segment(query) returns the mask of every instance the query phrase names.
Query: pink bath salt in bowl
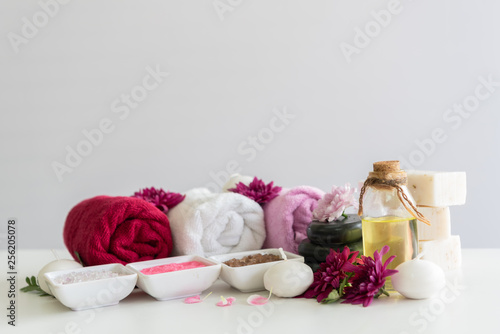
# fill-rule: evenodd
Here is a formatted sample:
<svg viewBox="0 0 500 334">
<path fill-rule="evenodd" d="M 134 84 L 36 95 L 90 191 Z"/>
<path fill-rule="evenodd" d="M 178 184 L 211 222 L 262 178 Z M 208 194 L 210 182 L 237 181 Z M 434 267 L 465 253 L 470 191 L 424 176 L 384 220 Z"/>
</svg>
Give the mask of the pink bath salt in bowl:
<svg viewBox="0 0 500 334">
<path fill-rule="evenodd" d="M 196 268 L 204 267 L 208 266 L 206 264 L 198 261 L 188 261 L 190 262 L 173 263 L 162 265 L 146 268 L 141 270 L 140 272 L 146 275 L 151 275 L 164 273 L 177 271 Z"/>
</svg>

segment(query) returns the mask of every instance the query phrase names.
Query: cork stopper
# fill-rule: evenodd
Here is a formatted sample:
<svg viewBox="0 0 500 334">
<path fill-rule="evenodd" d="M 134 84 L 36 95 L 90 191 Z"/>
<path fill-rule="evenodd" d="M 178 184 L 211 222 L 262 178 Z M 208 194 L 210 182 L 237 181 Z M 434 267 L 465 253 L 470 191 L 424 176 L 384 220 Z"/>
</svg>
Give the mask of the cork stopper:
<svg viewBox="0 0 500 334">
<path fill-rule="evenodd" d="M 396 160 L 392 160 L 394 161 L 382 161 L 373 163 L 373 168 L 374 172 L 396 172 L 400 171 L 400 162 Z"/>
<path fill-rule="evenodd" d="M 373 163 L 373 172 L 370 172 L 369 175 L 370 178 L 375 178 L 383 180 L 391 180 L 398 181 L 406 185 L 407 179 L 407 175 L 405 171 L 400 169 L 400 162 L 396 160 L 392 161 L 382 161 Z"/>
<path fill-rule="evenodd" d="M 360 192 L 358 216 L 363 216 L 363 198 L 368 187 L 372 187 L 382 189 L 392 189 L 397 192 L 399 199 L 408 212 L 414 217 L 428 225 L 430 225 L 429 221 L 417 208 L 401 187 L 407 185 L 407 175 L 405 171 L 400 169 L 400 165 L 399 161 L 382 161 L 373 163 L 373 172 L 369 172 L 369 177 L 366 179 Z"/>
</svg>

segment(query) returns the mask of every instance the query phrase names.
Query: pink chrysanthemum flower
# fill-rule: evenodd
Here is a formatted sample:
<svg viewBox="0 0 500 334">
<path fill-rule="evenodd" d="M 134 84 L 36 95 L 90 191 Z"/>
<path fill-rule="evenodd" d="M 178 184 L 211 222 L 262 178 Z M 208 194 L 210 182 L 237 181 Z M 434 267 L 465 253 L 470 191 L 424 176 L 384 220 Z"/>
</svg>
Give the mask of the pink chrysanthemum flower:
<svg viewBox="0 0 500 334">
<path fill-rule="evenodd" d="M 354 276 L 351 282 L 352 285 L 345 288 L 344 303 L 357 304 L 361 304 L 365 307 L 369 306 L 373 300 L 382 294 L 389 294 L 384 290 L 386 278 L 398 272 L 397 270 L 387 269 L 387 266 L 392 262 L 395 257 L 394 255 L 390 257 L 382 264 L 382 257 L 390 250 L 389 246 L 384 246 L 380 252 L 375 251 L 373 260 L 371 257 L 361 256 L 360 263 L 358 266 L 352 265 L 348 265 L 347 270 L 354 272 Z"/>
<path fill-rule="evenodd" d="M 321 302 L 328 298 L 328 297 L 333 290 L 337 290 L 339 297 L 342 291 L 338 291 L 343 281 L 348 275 L 351 268 L 354 267 L 353 263 L 359 253 L 358 251 L 350 251 L 346 245 L 341 253 L 331 249 L 329 254 L 326 259 L 326 261 L 320 264 L 320 268 L 314 273 L 314 281 L 302 297 L 309 298 L 316 297 L 318 302 Z"/>
<path fill-rule="evenodd" d="M 333 186 L 331 192 L 326 194 L 318 201 L 318 205 L 313 212 L 313 218 L 319 221 L 327 221 L 331 222 L 339 218 L 344 213 L 345 209 L 351 206 L 357 209 L 358 207 L 358 202 L 354 195 L 356 189 L 351 187 L 349 183 L 346 183 L 346 185 L 342 187 Z"/>
<path fill-rule="evenodd" d="M 268 202 L 274 198 L 278 196 L 282 189 L 282 188 L 277 186 L 273 186 L 273 181 L 266 185 L 262 180 L 261 180 L 256 177 L 255 176 L 253 180 L 248 186 L 241 182 L 238 183 L 235 188 L 228 189 L 228 191 L 238 193 L 247 197 L 255 201 L 260 204 L 264 204 Z"/>
<path fill-rule="evenodd" d="M 157 207 L 161 212 L 167 213 L 169 209 L 171 209 L 184 200 L 185 196 L 181 194 L 167 191 L 166 193 L 163 189 L 156 189 L 153 187 L 149 188 L 146 188 L 134 193 L 133 197 L 139 198 L 151 203 Z"/>
</svg>

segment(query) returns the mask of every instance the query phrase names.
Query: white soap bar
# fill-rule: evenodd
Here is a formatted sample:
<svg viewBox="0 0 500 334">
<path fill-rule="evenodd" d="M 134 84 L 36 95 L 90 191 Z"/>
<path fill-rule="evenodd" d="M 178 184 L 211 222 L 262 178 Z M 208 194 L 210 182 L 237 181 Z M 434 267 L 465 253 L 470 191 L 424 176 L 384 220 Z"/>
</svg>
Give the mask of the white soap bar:
<svg viewBox="0 0 500 334">
<path fill-rule="evenodd" d="M 421 259 L 424 259 L 433 262 L 446 271 L 454 270 L 460 268 L 462 260 L 460 236 L 454 235 L 446 239 L 427 241 L 419 241 L 419 248 L 421 253 L 424 253 Z"/>
<path fill-rule="evenodd" d="M 440 207 L 465 204 L 466 200 L 466 172 L 443 172 L 421 171 L 407 171 L 408 181 L 407 186 L 417 205 Z"/>
<path fill-rule="evenodd" d="M 451 235 L 450 210 L 449 207 L 423 207 L 419 206 L 418 208 L 419 212 L 423 214 L 426 218 L 430 220 L 430 226 L 418 220 L 418 237 L 419 241 L 446 239 L 450 237 Z"/>
</svg>

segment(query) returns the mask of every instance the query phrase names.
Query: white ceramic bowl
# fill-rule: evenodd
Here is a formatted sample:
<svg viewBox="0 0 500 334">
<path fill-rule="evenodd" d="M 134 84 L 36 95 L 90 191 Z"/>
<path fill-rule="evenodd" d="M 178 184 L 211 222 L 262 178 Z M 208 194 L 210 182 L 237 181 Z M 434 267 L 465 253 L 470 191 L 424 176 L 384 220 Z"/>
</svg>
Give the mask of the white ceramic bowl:
<svg viewBox="0 0 500 334">
<path fill-rule="evenodd" d="M 219 277 L 221 266 L 218 262 L 209 259 L 194 255 L 187 255 L 126 264 L 130 269 L 137 273 L 138 277 L 137 285 L 144 291 L 158 300 L 165 300 L 176 299 L 200 294 L 211 286 Z M 141 273 L 143 269 L 166 264 L 188 262 L 190 261 L 198 261 L 206 264 L 208 266 L 164 273 L 148 275 Z"/>
<path fill-rule="evenodd" d="M 251 292 L 265 290 L 263 278 L 266 271 L 272 266 L 282 261 L 271 262 L 238 267 L 231 267 L 223 263 L 224 262 L 233 258 L 240 259 L 246 256 L 256 254 L 273 254 L 282 257 L 278 249 L 261 249 L 263 250 L 258 250 L 234 253 L 212 256 L 210 258 L 220 262 L 222 267 L 220 277 L 223 281 L 242 292 Z M 293 261 L 304 262 L 304 257 L 285 251 L 288 260 Z"/>
<path fill-rule="evenodd" d="M 108 264 L 75 269 L 71 269 L 47 273 L 43 274 L 51 294 L 59 300 L 62 304 L 75 311 L 99 307 L 114 305 L 127 296 L 133 291 L 137 281 L 137 274 L 120 264 Z M 57 283 L 58 276 L 74 272 L 88 272 L 91 271 L 111 271 L 121 274 L 120 276 L 95 280 L 91 281 L 66 284 Z"/>
</svg>

